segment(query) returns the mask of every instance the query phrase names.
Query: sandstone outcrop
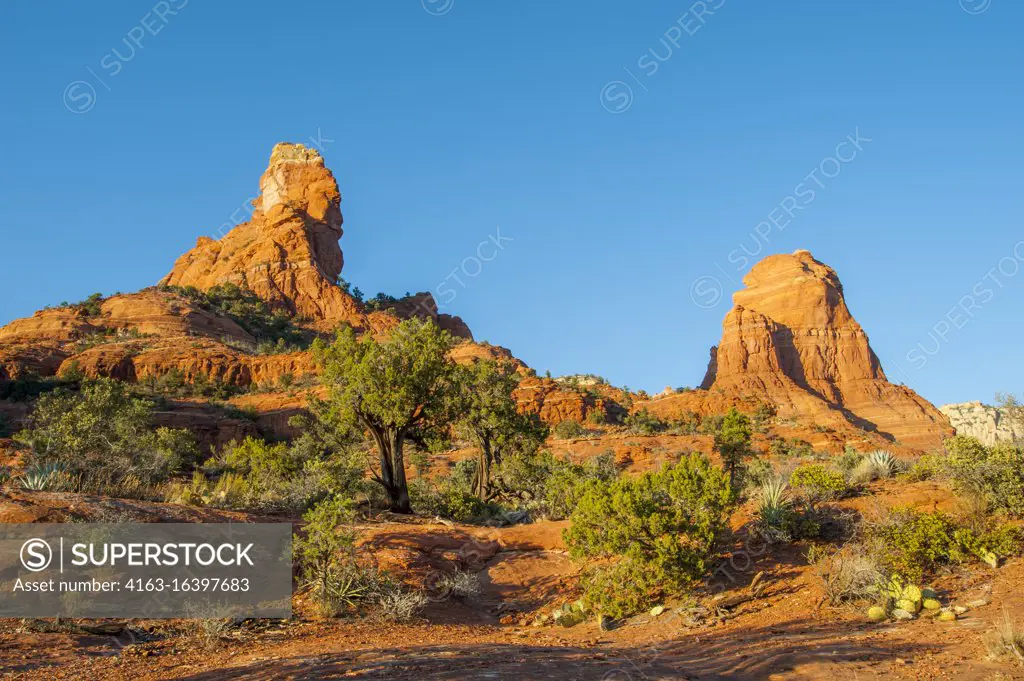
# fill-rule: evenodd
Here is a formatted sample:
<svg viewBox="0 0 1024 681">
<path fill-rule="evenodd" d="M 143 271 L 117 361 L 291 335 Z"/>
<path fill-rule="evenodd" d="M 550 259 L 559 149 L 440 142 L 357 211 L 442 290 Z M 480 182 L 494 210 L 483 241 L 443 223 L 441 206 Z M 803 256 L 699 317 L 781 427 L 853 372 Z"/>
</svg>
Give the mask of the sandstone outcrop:
<svg viewBox="0 0 1024 681">
<path fill-rule="evenodd" d="M 361 328 L 365 319 L 357 301 L 336 285 L 343 266 L 343 257 L 339 242 L 342 232 L 341 195 L 334 177 L 317 151 L 298 144 L 282 144 L 274 146 L 269 164 L 260 181 L 260 195 L 254 202 L 254 209 L 250 220 L 238 225 L 218 240 L 201 236 L 194 248 L 180 257 L 162 284 L 207 290 L 219 284 L 232 283 L 251 290 L 263 299 L 296 315 L 314 320 L 350 323 Z"/>
<path fill-rule="evenodd" d="M 938 409 L 947 416 L 958 435 L 973 436 L 988 446 L 999 442 L 1016 442 L 1024 440 L 1024 417 L 1004 409 L 984 404 L 979 401 L 944 405 Z"/>
<path fill-rule="evenodd" d="M 868 341 L 867 335 L 849 312 L 837 273 L 804 250 L 792 254 L 769 256 L 753 267 L 743 280 L 746 288 L 734 294 L 734 307 L 724 319 L 722 340 L 713 353 L 702 389 L 713 395 L 753 397 L 776 406 L 779 416 L 812 418 L 824 425 L 841 425 L 844 421 L 906 445 L 923 448 L 936 447 L 953 432 L 947 419 L 938 409 L 906 387 L 890 383 Z"/>
</svg>

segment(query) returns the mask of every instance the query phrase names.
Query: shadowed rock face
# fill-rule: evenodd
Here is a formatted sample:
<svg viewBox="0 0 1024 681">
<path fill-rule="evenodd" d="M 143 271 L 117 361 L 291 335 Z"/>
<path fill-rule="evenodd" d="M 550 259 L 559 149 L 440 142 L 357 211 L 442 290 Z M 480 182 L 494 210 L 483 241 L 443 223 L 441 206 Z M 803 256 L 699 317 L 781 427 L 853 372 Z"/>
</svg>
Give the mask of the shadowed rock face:
<svg viewBox="0 0 1024 681">
<path fill-rule="evenodd" d="M 722 341 L 714 351 L 702 388 L 726 393 L 756 396 L 777 405 L 780 415 L 820 415 L 823 424 L 835 423 L 839 417 L 857 426 L 919 448 L 936 446 L 953 432 L 945 416 L 910 389 L 890 383 L 868 341 L 868 337 L 846 306 L 842 286 L 835 271 L 813 258 L 809 251 L 798 251 L 790 255 L 772 255 L 759 263 L 743 278 L 746 288 L 734 294 L 734 307 L 724 319 Z"/>
<path fill-rule="evenodd" d="M 172 270 L 160 283 L 168 285 L 193 286 L 205 291 L 221 283 L 233 283 L 250 289 L 262 298 L 294 314 L 311 320 L 335 323 L 343 321 L 362 327 L 363 317 L 355 300 L 335 285 L 344 263 L 339 241 L 342 231 L 341 197 L 336 180 L 318 152 L 298 144 L 280 143 L 273 148 L 269 164 L 260 181 L 261 196 L 255 201 L 251 220 L 237 226 L 219 240 L 201 237 L 194 248 L 179 258 Z"/>
</svg>

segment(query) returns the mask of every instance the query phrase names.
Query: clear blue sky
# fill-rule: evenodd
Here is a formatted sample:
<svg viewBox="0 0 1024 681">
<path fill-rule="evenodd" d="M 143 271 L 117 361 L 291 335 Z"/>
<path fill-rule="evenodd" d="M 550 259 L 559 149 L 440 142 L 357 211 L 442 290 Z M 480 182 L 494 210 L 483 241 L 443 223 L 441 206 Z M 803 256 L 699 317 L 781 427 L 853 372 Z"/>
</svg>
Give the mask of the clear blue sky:
<svg viewBox="0 0 1024 681">
<path fill-rule="evenodd" d="M 92 292 L 132 291 L 156 282 L 199 235 L 213 233 L 253 193 L 274 142 L 324 137 L 324 152 L 344 195 L 346 278 L 368 293 L 435 290 L 447 280 L 458 294 L 447 309 L 465 318 L 478 338 L 505 345 L 539 371 L 601 373 L 617 384 L 651 390 L 699 383 L 742 268 L 741 245 L 760 255 L 806 248 L 840 272 L 850 305 L 894 381 L 905 381 L 932 401 L 991 400 L 993 392 L 1024 390 L 1024 363 L 1020 362 L 1024 273 L 1012 250 L 1024 236 L 1022 92 L 1024 5 L 1013 0 L 797 1 L 710 0 L 688 12 L 688 2 L 422 0 L 307 2 L 143 1 L 5 3 L 0 48 L 5 52 L 2 163 L 3 267 L 0 271 L 0 323 Z M 449 277 L 498 227 L 507 239 L 497 258 Z M 838 150 L 849 162 L 825 161 L 854 132 L 872 140 Z M 969 316 L 950 311 L 982 281 Z M 771 216 L 786 229 L 756 227 Z M 777 208 L 789 195 L 791 218 Z"/>
</svg>

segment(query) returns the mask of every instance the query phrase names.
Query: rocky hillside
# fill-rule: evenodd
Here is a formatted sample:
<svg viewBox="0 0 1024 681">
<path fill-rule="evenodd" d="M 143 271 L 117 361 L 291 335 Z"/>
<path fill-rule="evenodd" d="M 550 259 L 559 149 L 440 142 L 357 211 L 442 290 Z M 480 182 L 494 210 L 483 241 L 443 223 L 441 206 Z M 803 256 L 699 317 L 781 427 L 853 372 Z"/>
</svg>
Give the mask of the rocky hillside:
<svg viewBox="0 0 1024 681">
<path fill-rule="evenodd" d="M 963 403 L 944 405 L 938 409 L 947 416 L 958 435 L 965 435 L 977 438 L 985 444 L 990 445 L 1000 442 L 1012 442 L 1024 440 L 1024 421 L 1015 415 L 1005 410 L 976 401 Z"/>
<path fill-rule="evenodd" d="M 288 416 L 302 409 L 308 391 L 315 390 L 316 365 L 307 346 L 345 323 L 362 332 L 384 337 L 405 317 L 429 318 L 464 341 L 452 354 L 459 363 L 486 357 L 517 363 L 523 379 L 516 396 L 523 411 L 537 412 L 546 422 L 578 421 L 594 424 L 598 433 L 613 429 L 630 413 L 645 410 L 666 421 L 721 414 L 733 405 L 747 411 L 768 408 L 789 428 L 779 436 L 803 439 L 822 449 L 840 451 L 850 443 L 862 449 L 895 444 L 921 449 L 934 447 L 953 432 L 945 415 L 912 391 L 889 382 L 863 331 L 847 308 L 837 274 L 806 251 L 768 257 L 750 271 L 724 323 L 722 341 L 714 350 L 700 390 L 662 393 L 653 399 L 642 393 L 628 393 L 598 381 L 540 378 L 504 348 L 475 342 L 467 325 L 460 318 L 441 314 L 429 292 L 370 306 L 350 294 L 340 280 L 343 265 L 341 196 L 337 182 L 317 151 L 298 144 L 277 144 L 261 179 L 252 217 L 217 240 L 203 236 L 154 288 L 47 309 L 0 328 L 0 381 L 43 380 L 64 376 L 111 377 L 131 382 L 218 386 L 217 394 L 226 392 L 235 406 L 258 413 L 258 426 L 284 436 Z M 165 417 L 177 426 L 192 426 L 216 443 L 237 435 L 241 426 L 206 408 L 207 389 L 167 405 Z M 25 411 L 6 407 L 15 423 Z"/>
</svg>

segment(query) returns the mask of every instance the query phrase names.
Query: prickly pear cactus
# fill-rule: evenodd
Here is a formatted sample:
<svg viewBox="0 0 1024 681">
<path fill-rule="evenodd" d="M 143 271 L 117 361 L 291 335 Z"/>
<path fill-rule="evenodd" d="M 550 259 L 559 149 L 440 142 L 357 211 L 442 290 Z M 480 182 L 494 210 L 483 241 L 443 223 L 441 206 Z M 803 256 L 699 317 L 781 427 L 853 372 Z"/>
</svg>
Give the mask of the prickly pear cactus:
<svg viewBox="0 0 1024 681">
<path fill-rule="evenodd" d="M 939 621 L 956 621 L 957 617 L 956 613 L 950 610 L 943 610 L 938 616 Z"/>
<path fill-rule="evenodd" d="M 916 603 L 920 603 L 922 600 L 922 590 L 917 586 L 912 584 L 904 587 L 902 595 L 903 599 Z"/>
<path fill-rule="evenodd" d="M 885 620 L 889 616 L 885 608 L 881 606 L 874 606 L 868 609 L 867 614 L 868 618 L 873 621 L 878 622 Z"/>
<path fill-rule="evenodd" d="M 932 598 L 925 598 L 922 602 L 923 608 L 927 610 L 939 610 L 942 606 L 940 601 L 936 599 Z"/>
<path fill-rule="evenodd" d="M 901 599 L 896 602 L 895 607 L 898 610 L 903 610 L 912 613 L 917 613 L 920 604 L 908 599 Z"/>
</svg>

